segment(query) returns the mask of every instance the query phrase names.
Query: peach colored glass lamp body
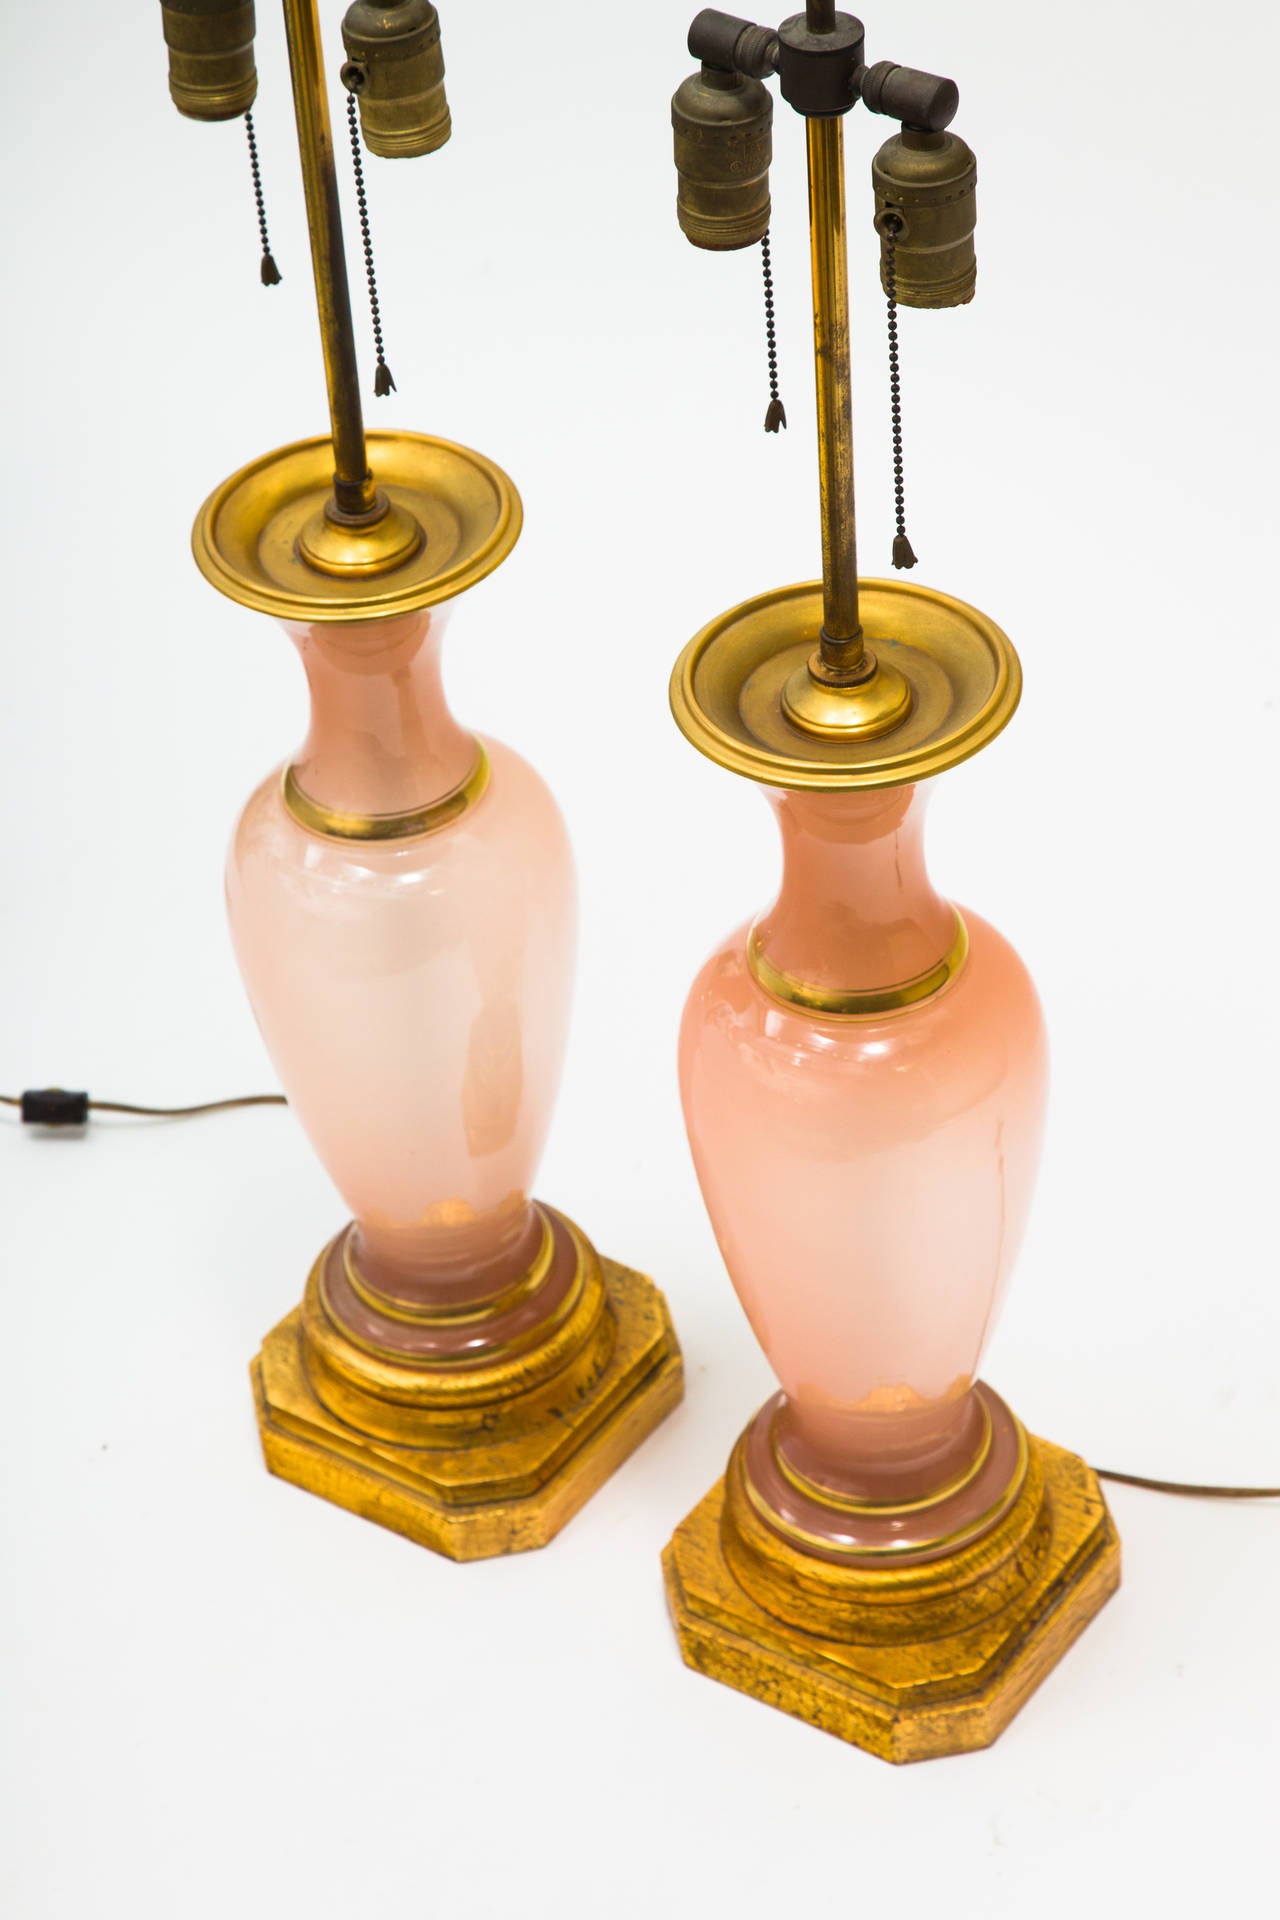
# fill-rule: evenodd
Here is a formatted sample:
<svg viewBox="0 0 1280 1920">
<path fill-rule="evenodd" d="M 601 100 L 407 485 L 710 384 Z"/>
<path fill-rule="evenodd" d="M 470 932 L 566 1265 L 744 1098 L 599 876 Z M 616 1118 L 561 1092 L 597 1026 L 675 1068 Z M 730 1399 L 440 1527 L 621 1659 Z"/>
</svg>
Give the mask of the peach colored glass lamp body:
<svg viewBox="0 0 1280 1920">
<path fill-rule="evenodd" d="M 530 1191 L 559 1082 L 572 986 L 575 904 L 572 859 L 561 815 L 541 778 L 510 749 L 485 740 L 489 780 L 474 802 L 433 830 L 382 840 L 329 838 L 301 823 L 285 803 L 281 769 L 262 782 L 244 810 L 230 854 L 227 883 L 233 941 L 256 1017 L 291 1104 L 355 1219 L 352 1249 L 361 1271 L 381 1294 L 414 1302 L 464 1304 L 469 1293 L 492 1297 L 505 1269 L 524 1270 L 536 1241 Z M 478 766 L 478 743 L 449 713 L 440 682 L 440 645 L 446 610 L 437 608 L 390 621 L 288 628 L 306 667 L 312 698 L 311 731 L 291 773 L 309 802 L 340 813 L 384 818 L 429 809 L 460 789 Z"/>
<path fill-rule="evenodd" d="M 311 729 L 299 757 L 264 780 L 245 807 L 230 854 L 227 883 L 233 939 L 255 1014 L 292 1106 L 354 1217 L 315 1260 L 300 1306 L 267 1335 L 253 1371 L 263 1449 L 272 1472 L 458 1560 L 543 1546 L 680 1399 L 682 1362 L 661 1294 L 647 1278 L 600 1255 L 571 1220 L 531 1196 L 560 1078 L 572 985 L 576 887 L 561 815 L 541 778 L 509 748 L 464 732 L 447 708 L 439 676 L 443 614 L 436 608 L 384 620 L 290 627 L 311 684 Z"/>
<path fill-rule="evenodd" d="M 699 1182 L 734 1287 L 783 1388 L 748 1429 L 743 1465 L 765 1502 L 822 1553 L 922 1558 L 943 1550 L 942 1539 L 981 1525 L 1016 1476 L 1017 1423 L 974 1376 L 1024 1229 L 1040 1147 L 1047 1083 L 1046 1041 L 1038 998 L 1019 957 L 991 926 L 967 910 L 961 919 L 930 885 L 923 856 L 923 787 L 832 793 L 769 792 L 784 838 L 784 875 L 778 899 L 752 929 L 737 929 L 702 968 L 687 1002 L 680 1043 L 681 1095 Z M 916 1001 L 878 1010 L 875 999 L 916 981 Z"/>
</svg>

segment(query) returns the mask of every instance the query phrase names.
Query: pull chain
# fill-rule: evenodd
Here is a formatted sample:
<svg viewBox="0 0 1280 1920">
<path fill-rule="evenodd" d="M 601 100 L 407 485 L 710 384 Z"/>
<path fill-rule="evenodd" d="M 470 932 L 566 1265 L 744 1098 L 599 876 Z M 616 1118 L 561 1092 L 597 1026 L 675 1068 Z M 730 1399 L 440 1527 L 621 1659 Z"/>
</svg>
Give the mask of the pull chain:
<svg viewBox="0 0 1280 1920">
<path fill-rule="evenodd" d="M 771 397 L 764 424 L 764 431 L 775 434 L 787 425 L 785 409 L 779 397 L 773 287 L 769 230 L 761 238 L 761 250 L 769 385 Z"/>
<path fill-rule="evenodd" d="M 891 216 L 883 220 L 884 252 L 884 277 L 887 296 L 887 312 L 896 530 L 892 551 L 892 564 L 897 569 L 911 569 L 918 562 L 906 532 L 905 517 L 896 287 L 896 240 L 900 223 Z"/>
<path fill-rule="evenodd" d="M 253 185 L 262 249 L 260 275 L 263 286 L 272 286 L 280 283 L 282 277 L 270 249 L 253 118 L 251 108 L 244 113 Z"/>
<path fill-rule="evenodd" d="M 364 181 L 356 96 L 353 90 L 347 89 L 347 106 L 357 198 L 369 292 L 372 323 L 377 358 L 374 387 L 375 396 L 384 397 L 397 389 L 386 361 L 383 344 L 379 303 Z"/>
</svg>

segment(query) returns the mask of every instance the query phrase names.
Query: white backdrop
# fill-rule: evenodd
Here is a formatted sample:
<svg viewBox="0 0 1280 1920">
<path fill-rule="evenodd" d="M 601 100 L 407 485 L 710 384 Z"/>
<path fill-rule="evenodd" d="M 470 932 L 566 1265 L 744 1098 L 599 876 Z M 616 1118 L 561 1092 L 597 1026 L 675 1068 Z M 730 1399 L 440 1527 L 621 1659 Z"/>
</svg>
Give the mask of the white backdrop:
<svg viewBox="0 0 1280 1920">
<path fill-rule="evenodd" d="M 786 435 L 768 439 L 758 255 L 700 256 L 677 233 L 667 113 L 693 0 L 619 8 L 448 4 L 442 15 L 455 138 L 431 160 L 368 167 L 389 359 L 400 387 L 369 418 L 455 437 L 497 458 L 524 492 L 527 530 L 512 560 L 457 610 L 448 681 L 460 717 L 514 743 L 548 775 L 576 838 L 584 919 L 574 1040 L 541 1190 L 667 1289 L 689 1366 L 687 1403 L 546 1553 L 460 1569 L 268 1478 L 260 1463 L 245 1365 L 341 1212 L 286 1112 L 36 1139 L 1 1121 L 0 1904 L 18 1920 L 431 1916 L 763 1916 L 794 1909 L 1007 1915 L 1229 1910 L 1270 1884 L 1280 1675 L 1278 1514 L 1115 1491 L 1125 1588 L 990 1753 L 898 1772 L 683 1669 L 665 1616 L 658 1553 L 770 1386 L 704 1219 L 680 1129 L 673 1047 L 682 994 L 706 951 L 775 884 L 774 830 L 759 795 L 689 751 L 665 711 L 668 668 L 686 637 L 722 607 L 818 568 L 802 130 L 786 109 L 776 118 L 775 253 Z M 936 794 L 930 847 L 939 884 L 1005 928 L 1040 981 L 1055 1049 L 1054 1113 L 1034 1225 L 985 1371 L 1032 1427 L 1100 1462 L 1173 1477 L 1280 1480 L 1276 1222 L 1278 657 L 1267 564 L 1275 552 L 1276 145 L 1265 101 L 1280 55 L 1273 10 L 1251 1 L 1042 7 L 901 0 L 867 15 L 869 53 L 955 74 L 980 168 L 979 297 L 963 312 L 902 315 L 908 498 L 920 578 L 989 610 L 1022 650 L 1028 694 L 1012 731 Z M 125 1099 L 178 1102 L 272 1086 L 222 925 L 220 861 L 240 801 L 304 730 L 303 678 L 282 634 L 208 590 L 188 558 L 189 522 L 212 485 L 249 458 L 326 420 L 279 18 L 260 8 L 258 132 L 281 288 L 262 291 L 243 131 L 185 124 L 168 105 L 158 9 L 10 4 L 5 114 L 4 699 L 0 706 L 0 1091 L 58 1082 Z M 848 121 L 862 565 L 886 572 L 892 528 L 885 361 L 868 169 L 886 123 Z M 324 4 L 336 104 L 340 9 Z"/>
</svg>

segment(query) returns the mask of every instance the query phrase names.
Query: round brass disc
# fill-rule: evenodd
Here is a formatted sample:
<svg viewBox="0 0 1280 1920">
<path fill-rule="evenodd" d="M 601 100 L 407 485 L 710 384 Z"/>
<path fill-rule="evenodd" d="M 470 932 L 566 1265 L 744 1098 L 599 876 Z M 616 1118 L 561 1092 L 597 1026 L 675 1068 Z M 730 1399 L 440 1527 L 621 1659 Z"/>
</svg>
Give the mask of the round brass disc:
<svg viewBox="0 0 1280 1920">
<path fill-rule="evenodd" d="M 1021 692 L 1021 667 L 1011 642 L 991 620 L 961 600 L 905 582 L 868 580 L 860 583 L 860 614 L 867 642 L 886 684 L 883 714 L 893 713 L 888 727 L 841 729 L 825 706 L 839 691 L 821 690 L 821 712 L 788 714 L 804 703 L 804 676 L 822 634 L 822 584 L 807 583 L 776 589 L 726 612 L 696 635 L 678 659 L 669 688 L 673 713 L 683 733 L 700 751 L 725 768 L 776 788 L 829 791 L 902 785 L 933 775 L 970 757 L 999 733 L 1015 712 Z M 850 690 L 865 706 L 867 690 Z"/>
<path fill-rule="evenodd" d="M 384 574 L 401 567 L 423 547 L 426 535 L 415 514 L 383 496 L 383 512 L 371 525 L 343 523 L 322 509 L 311 516 L 297 537 L 297 552 L 311 569 L 343 579 Z"/>
<path fill-rule="evenodd" d="M 441 602 L 464 591 L 497 567 L 516 543 L 523 519 L 520 498 L 508 476 L 486 457 L 443 439 L 404 432 L 371 432 L 365 437 L 372 475 L 391 510 L 378 529 L 342 527 L 324 519 L 332 485 L 333 451 L 328 436 L 289 445 L 264 456 L 232 475 L 205 501 L 193 529 L 192 544 L 197 565 L 212 585 L 239 603 L 283 619 L 320 623 L 385 618 Z"/>
<path fill-rule="evenodd" d="M 874 670 L 866 680 L 850 685 L 828 683 L 822 676 L 820 653 L 789 675 L 781 695 L 783 715 L 802 732 L 838 741 L 873 739 L 895 730 L 905 720 L 912 703 L 911 687 L 902 674 L 889 663 L 875 659 Z"/>
</svg>

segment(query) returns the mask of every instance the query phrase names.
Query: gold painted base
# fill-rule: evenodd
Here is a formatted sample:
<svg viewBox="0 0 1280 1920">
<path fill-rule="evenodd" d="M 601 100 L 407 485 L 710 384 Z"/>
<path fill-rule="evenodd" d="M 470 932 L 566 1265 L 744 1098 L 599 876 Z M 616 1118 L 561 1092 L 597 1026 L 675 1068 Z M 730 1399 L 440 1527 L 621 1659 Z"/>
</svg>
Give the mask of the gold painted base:
<svg viewBox="0 0 1280 1920">
<path fill-rule="evenodd" d="M 271 1473 L 454 1560 L 473 1560 L 545 1546 L 677 1404 L 683 1393 L 682 1358 L 662 1294 L 647 1277 L 602 1257 L 599 1262 L 613 1338 L 602 1344 L 607 1353 L 586 1378 L 569 1365 L 559 1392 L 554 1381 L 529 1395 L 523 1418 L 521 1400 L 508 1401 L 487 1427 L 482 1414 L 469 1432 L 455 1431 L 431 1446 L 408 1446 L 370 1435 L 338 1419 L 318 1398 L 309 1381 L 303 1343 L 303 1308 L 291 1312 L 267 1337 L 251 1369 L 264 1457 Z"/>
<path fill-rule="evenodd" d="M 918 1598 L 894 1598 L 892 1571 L 865 1575 L 866 1599 L 850 1598 L 846 1637 L 834 1638 L 789 1624 L 754 1600 L 732 1572 L 724 1549 L 726 1484 L 723 1478 L 680 1525 L 665 1551 L 663 1562 L 670 1610 L 687 1665 L 896 1764 L 975 1750 L 992 1743 L 1119 1585 L 1120 1544 L 1094 1472 L 1075 1455 L 1032 1438 L 1032 1480 L 1043 1487 L 1034 1521 L 1013 1516 L 994 1531 L 985 1554 L 970 1548 L 927 1569 L 902 1569 L 899 1578 L 919 1589 Z M 805 1611 L 805 1587 L 813 1588 L 815 1616 L 830 1609 L 823 1566 L 779 1542 L 770 1558 L 792 1555 L 795 1565 L 787 1593 L 788 1611 Z"/>
</svg>

